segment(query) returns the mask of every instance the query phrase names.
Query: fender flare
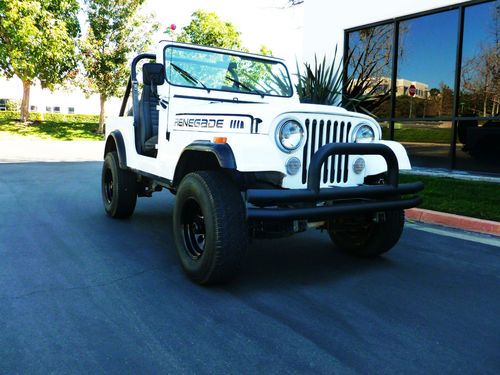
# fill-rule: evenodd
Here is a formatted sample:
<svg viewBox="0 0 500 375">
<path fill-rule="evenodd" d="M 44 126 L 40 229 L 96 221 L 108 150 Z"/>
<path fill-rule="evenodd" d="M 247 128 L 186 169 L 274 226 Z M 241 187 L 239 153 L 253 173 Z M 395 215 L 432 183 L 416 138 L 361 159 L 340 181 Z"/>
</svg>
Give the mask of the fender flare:
<svg viewBox="0 0 500 375">
<path fill-rule="evenodd" d="M 104 153 L 104 159 L 106 156 L 106 154 L 114 148 L 116 149 L 119 161 L 119 165 L 121 169 L 126 169 L 127 167 L 126 150 L 123 137 L 120 131 L 114 129 L 108 136 L 106 140 L 105 148 Z M 113 148 L 113 142 L 115 146 Z"/>
<path fill-rule="evenodd" d="M 184 148 L 181 157 L 187 151 L 199 151 L 212 153 L 217 159 L 221 168 L 236 169 L 236 161 L 232 150 L 230 146 L 226 143 L 214 143 L 203 141 L 195 141 Z"/>
<path fill-rule="evenodd" d="M 184 148 L 179 158 L 174 175 L 174 183 L 179 180 L 179 175 L 183 175 L 183 161 L 186 156 L 187 155 L 192 152 L 200 153 L 208 153 L 214 156 L 219 164 L 220 168 L 236 170 L 237 167 L 235 158 L 231 147 L 225 143 L 213 143 L 205 141 L 195 141 Z"/>
</svg>

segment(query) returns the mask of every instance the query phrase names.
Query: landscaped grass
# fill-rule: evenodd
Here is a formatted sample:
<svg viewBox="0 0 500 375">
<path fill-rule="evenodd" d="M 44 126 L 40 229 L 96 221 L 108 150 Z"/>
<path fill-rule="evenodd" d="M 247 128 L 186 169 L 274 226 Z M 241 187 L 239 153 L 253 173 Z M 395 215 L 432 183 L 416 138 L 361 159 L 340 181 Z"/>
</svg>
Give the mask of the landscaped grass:
<svg viewBox="0 0 500 375">
<path fill-rule="evenodd" d="M 400 177 L 400 182 L 409 182 L 422 181 L 425 186 L 424 191 L 418 194 L 423 197 L 424 203 L 418 207 L 439 211 L 496 221 L 500 221 L 500 183 L 472 181 L 458 179 L 428 176 L 402 174 Z"/>
<path fill-rule="evenodd" d="M 449 144 L 451 141 L 451 130 L 444 128 L 411 128 L 407 128 L 397 129 L 394 130 L 394 139 L 399 142 L 408 142 L 431 143 Z M 389 139 L 389 129 L 385 128 L 383 130 L 383 139 Z"/>
<path fill-rule="evenodd" d="M 34 138 L 72 141 L 73 140 L 103 140 L 103 134 L 97 134 L 98 122 L 78 121 L 55 121 L 51 120 L 45 121 L 36 121 L 30 124 L 24 124 L 12 119 L 0 119 L 0 136 L 4 135 L 11 136 L 26 136 Z"/>
</svg>

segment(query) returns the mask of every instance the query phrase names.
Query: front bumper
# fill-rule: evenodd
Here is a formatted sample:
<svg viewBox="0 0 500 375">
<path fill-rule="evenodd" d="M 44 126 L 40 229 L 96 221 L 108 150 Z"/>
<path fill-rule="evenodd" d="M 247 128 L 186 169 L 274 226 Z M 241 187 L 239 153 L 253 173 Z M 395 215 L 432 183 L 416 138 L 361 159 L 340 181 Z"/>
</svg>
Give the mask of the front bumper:
<svg viewBox="0 0 500 375">
<path fill-rule="evenodd" d="M 246 201 L 254 206 L 247 209 L 247 216 L 249 220 L 293 220 L 297 219 L 316 220 L 328 219 L 335 216 L 411 208 L 420 204 L 423 200 L 418 196 L 402 199 L 401 195 L 415 193 L 423 189 L 423 184 L 419 182 L 406 184 L 399 184 L 399 171 L 398 160 L 394 153 L 388 146 L 381 144 L 371 144 L 334 143 L 321 146 L 313 156 L 309 165 L 306 189 L 249 189 L 246 193 Z M 323 163 L 332 155 L 382 155 L 387 162 L 387 182 L 382 185 L 363 185 L 355 187 L 336 187 L 320 189 L 320 174 Z M 322 202 L 328 202 L 322 205 L 316 205 Z"/>
</svg>

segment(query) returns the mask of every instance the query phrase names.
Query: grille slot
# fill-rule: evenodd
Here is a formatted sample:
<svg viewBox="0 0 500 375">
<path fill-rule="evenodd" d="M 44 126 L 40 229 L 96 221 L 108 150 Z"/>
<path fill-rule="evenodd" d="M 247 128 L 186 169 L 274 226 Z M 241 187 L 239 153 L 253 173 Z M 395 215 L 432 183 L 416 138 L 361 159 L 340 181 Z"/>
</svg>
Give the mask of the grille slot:
<svg viewBox="0 0 500 375">
<path fill-rule="evenodd" d="M 344 143 L 348 142 L 348 138 L 352 123 L 348 122 L 320 119 L 305 119 L 305 127 L 307 138 L 303 151 L 302 183 L 307 184 L 307 175 L 310 161 L 315 152 L 322 146 L 329 143 Z M 348 155 L 335 155 L 328 158 L 322 166 L 320 175 L 322 183 L 346 183 L 348 179 Z"/>
</svg>

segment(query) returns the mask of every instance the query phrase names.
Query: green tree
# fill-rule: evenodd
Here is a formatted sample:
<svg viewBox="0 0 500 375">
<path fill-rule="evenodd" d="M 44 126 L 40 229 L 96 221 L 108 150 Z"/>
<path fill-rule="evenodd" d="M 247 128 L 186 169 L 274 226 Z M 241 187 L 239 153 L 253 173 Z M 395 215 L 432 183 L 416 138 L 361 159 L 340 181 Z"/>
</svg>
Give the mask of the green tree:
<svg viewBox="0 0 500 375">
<path fill-rule="evenodd" d="M 141 16 L 137 11 L 145 0 L 85 0 L 88 28 L 80 43 L 84 73 L 82 87 L 87 94 L 97 93 L 100 97 L 99 133 L 104 133 L 105 105 L 108 98 L 119 95 L 124 86 L 129 75 L 128 60 L 132 53 L 145 50 L 150 44 L 152 34 L 158 27 L 156 23 L 149 21 L 150 17 Z"/>
<path fill-rule="evenodd" d="M 41 83 L 42 87 L 52 89 L 74 71 L 77 63 L 76 52 L 76 39 L 81 31 L 77 17 L 79 5 L 77 0 L 0 0 L 0 72 L 8 78 L 15 76 L 21 79 L 23 86 L 23 95 L 21 105 L 21 121 L 26 122 L 29 118 L 29 105 L 30 87 L 37 80 Z"/>
<path fill-rule="evenodd" d="M 208 12 L 200 9 L 195 11 L 192 15 L 191 21 L 187 26 L 183 27 L 180 33 L 177 37 L 177 41 L 181 42 L 190 43 L 208 46 L 232 49 L 241 49 L 241 43 L 240 34 L 232 23 L 221 20 L 215 12 Z M 166 32 L 172 36 L 173 32 L 168 30 Z"/>
</svg>

